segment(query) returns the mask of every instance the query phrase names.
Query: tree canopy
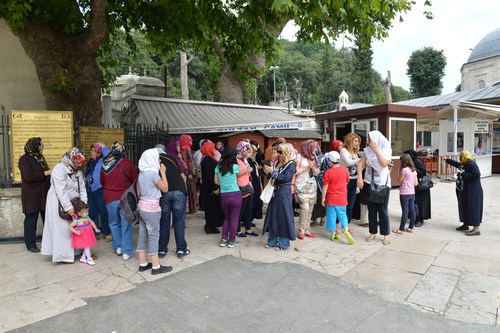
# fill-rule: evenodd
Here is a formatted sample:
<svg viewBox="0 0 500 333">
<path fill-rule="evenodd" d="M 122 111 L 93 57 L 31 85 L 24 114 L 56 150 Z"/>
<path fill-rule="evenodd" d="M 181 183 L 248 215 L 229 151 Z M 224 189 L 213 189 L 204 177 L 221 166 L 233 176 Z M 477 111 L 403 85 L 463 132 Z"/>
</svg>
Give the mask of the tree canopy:
<svg viewBox="0 0 500 333">
<path fill-rule="evenodd" d="M 425 47 L 421 49 L 413 52 L 407 63 L 407 74 L 410 79 L 410 93 L 416 98 L 436 95 L 440 95 L 443 87 L 442 79 L 445 74 L 445 69 L 447 62 L 443 50 L 437 50 L 431 47 Z"/>
<path fill-rule="evenodd" d="M 96 61 L 99 50 L 114 47 L 113 37 L 121 31 L 127 34 L 134 30 L 143 30 L 160 56 L 189 48 L 198 53 L 217 55 L 220 62 L 219 87 L 215 88 L 216 97 L 222 101 L 243 101 L 242 89 L 245 76 L 257 78 L 261 76 L 275 55 L 277 38 L 288 21 L 294 21 L 299 28 L 298 40 L 313 41 L 335 38 L 341 33 L 347 32 L 352 35 L 363 34 L 377 38 L 385 37 L 393 21 L 399 15 L 409 10 L 414 2 L 410 0 L 380 0 L 376 1 L 352 0 L 322 1 L 264 0 L 247 1 L 243 0 L 148 0 L 5 0 L 0 3 L 0 15 L 19 37 L 27 54 L 33 59 L 49 109 L 74 109 L 77 123 L 81 125 L 98 125 L 101 116 L 100 93 L 104 80 Z"/>
</svg>

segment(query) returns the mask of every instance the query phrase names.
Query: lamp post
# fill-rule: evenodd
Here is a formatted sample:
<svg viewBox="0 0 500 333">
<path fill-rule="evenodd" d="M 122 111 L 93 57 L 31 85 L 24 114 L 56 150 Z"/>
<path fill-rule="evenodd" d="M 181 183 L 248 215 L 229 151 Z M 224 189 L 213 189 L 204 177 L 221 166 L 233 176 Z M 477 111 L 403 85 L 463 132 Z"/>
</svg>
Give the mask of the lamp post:
<svg viewBox="0 0 500 333">
<path fill-rule="evenodd" d="M 276 72 L 279 68 L 279 66 L 271 66 L 270 65 L 269 70 L 273 71 L 273 82 L 274 100 L 275 105 L 276 103 Z"/>
</svg>

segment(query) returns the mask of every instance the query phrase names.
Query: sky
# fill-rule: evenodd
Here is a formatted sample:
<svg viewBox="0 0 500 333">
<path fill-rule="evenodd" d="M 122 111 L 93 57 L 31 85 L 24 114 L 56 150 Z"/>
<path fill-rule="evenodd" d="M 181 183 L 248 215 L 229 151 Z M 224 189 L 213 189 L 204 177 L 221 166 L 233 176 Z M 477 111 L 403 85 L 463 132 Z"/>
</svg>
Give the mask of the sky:
<svg viewBox="0 0 500 333">
<path fill-rule="evenodd" d="M 467 61 L 472 50 L 484 36 L 500 27 L 500 0 L 433 0 L 430 9 L 434 16 L 434 20 L 426 20 L 424 13 L 423 0 L 416 0 L 417 4 L 413 6 L 411 11 L 402 15 L 404 22 L 399 22 L 398 18 L 389 31 L 389 36 L 382 41 L 372 41 L 373 59 L 373 67 L 381 74 L 382 78 L 386 78 L 388 69 L 391 71 L 391 80 L 393 85 L 400 86 L 409 91 L 410 82 L 406 74 L 407 68 L 406 64 L 412 52 L 429 46 L 439 50 L 443 50 L 447 61 L 445 75 L 442 80 L 443 84 L 442 94 L 452 93 L 461 81 L 460 69 Z M 294 33 L 298 29 L 289 23 L 282 34 L 282 38 L 294 40 Z M 351 47 L 354 45 L 345 39 L 345 47 Z M 341 38 L 335 44 L 338 48 L 343 44 Z"/>
</svg>

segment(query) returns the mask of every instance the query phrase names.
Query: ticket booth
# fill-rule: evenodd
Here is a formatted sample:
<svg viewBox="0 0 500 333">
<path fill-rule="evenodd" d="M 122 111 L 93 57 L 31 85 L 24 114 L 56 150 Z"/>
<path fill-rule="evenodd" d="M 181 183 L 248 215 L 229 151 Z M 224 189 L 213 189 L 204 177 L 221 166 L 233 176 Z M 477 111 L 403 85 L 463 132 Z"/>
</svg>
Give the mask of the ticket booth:
<svg viewBox="0 0 500 333">
<path fill-rule="evenodd" d="M 493 128 L 493 120 L 500 118 L 500 106 L 478 103 L 459 101 L 451 101 L 450 105 L 439 111 L 438 114 L 440 129 L 440 155 L 457 155 L 463 150 L 467 150 L 475 155 L 476 161 L 481 172 L 482 177 L 491 176 L 492 170 Z"/>
</svg>

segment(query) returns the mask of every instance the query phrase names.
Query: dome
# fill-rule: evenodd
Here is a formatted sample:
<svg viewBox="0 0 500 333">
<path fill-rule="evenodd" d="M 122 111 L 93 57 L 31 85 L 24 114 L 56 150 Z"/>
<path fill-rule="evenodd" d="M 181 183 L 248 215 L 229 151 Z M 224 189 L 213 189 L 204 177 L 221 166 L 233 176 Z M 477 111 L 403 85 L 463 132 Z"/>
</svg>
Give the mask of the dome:
<svg viewBox="0 0 500 333">
<path fill-rule="evenodd" d="M 496 56 L 500 56 L 500 28 L 499 28 L 487 34 L 484 38 L 482 38 L 479 42 L 474 48 L 469 57 L 467 62 L 469 63 L 489 58 Z"/>
<path fill-rule="evenodd" d="M 153 77 L 143 76 L 139 78 L 137 82 L 138 86 L 140 84 L 144 85 L 153 86 L 164 87 L 165 85 L 161 80 Z"/>
</svg>

